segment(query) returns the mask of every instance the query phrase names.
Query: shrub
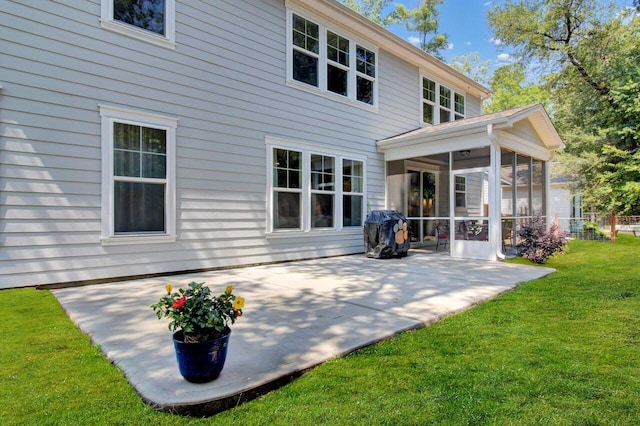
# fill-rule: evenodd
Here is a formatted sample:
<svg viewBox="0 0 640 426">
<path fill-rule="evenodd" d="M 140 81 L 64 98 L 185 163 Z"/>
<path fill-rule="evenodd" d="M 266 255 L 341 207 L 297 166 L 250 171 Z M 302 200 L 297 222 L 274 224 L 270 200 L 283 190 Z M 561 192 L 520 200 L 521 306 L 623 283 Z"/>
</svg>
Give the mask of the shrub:
<svg viewBox="0 0 640 426">
<path fill-rule="evenodd" d="M 546 262 L 548 258 L 557 253 L 563 253 L 567 243 L 566 236 L 566 232 L 559 230 L 559 226 L 555 224 L 547 231 L 544 221 L 540 217 L 536 217 L 528 224 L 521 226 L 517 233 L 521 240 L 518 246 L 520 255 L 533 262 L 542 264 Z"/>
<path fill-rule="evenodd" d="M 588 221 L 583 224 L 583 229 L 586 236 L 591 236 L 597 238 L 602 238 L 606 237 L 606 233 L 603 232 L 599 230 L 599 227 L 597 223 Z"/>
</svg>

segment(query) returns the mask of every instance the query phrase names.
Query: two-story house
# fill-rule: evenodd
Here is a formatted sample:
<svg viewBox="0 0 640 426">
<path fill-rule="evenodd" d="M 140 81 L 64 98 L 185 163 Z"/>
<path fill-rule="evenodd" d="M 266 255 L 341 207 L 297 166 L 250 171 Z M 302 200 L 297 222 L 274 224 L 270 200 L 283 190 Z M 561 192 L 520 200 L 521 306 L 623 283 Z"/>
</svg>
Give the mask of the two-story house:
<svg viewBox="0 0 640 426">
<path fill-rule="evenodd" d="M 526 215 L 545 214 L 548 162 L 562 143 L 542 106 L 537 105 L 483 116 L 481 104 L 491 91 L 333 0 L 236 0 L 230 1 L 128 0 L 0 1 L 0 288 L 99 280 L 347 254 L 363 252 L 363 224 L 369 209 L 396 208 L 410 218 L 414 245 L 435 245 L 435 226 L 452 235 L 445 247 L 454 256 L 497 259 L 503 247 L 504 221 L 518 221 L 520 206 L 526 205 Z"/>
</svg>

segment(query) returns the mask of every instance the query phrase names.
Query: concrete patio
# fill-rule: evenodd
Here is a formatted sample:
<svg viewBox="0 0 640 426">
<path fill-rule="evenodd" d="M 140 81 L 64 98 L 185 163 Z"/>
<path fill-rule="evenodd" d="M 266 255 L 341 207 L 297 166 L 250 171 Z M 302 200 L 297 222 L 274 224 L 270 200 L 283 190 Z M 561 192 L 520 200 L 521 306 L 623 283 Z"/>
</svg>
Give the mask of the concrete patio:
<svg viewBox="0 0 640 426">
<path fill-rule="evenodd" d="M 407 258 L 379 260 L 358 255 L 294 262 L 61 289 L 52 291 L 71 318 L 105 353 L 123 372 L 144 401 L 159 410 L 191 415 L 204 415 L 218 412 L 259 396 L 288 382 L 316 365 L 406 330 L 418 328 L 492 298 L 524 282 L 553 273 L 553 269 L 504 263 L 453 259 L 446 255 L 411 251 Z M 170 282 L 175 288 L 187 285 L 192 280 L 206 282 L 217 294 L 230 284 L 236 288 L 235 293 L 246 298 L 245 315 L 233 326 L 226 364 L 219 378 L 206 384 L 193 384 L 185 381 L 179 374 L 167 320 L 159 321 L 150 307 L 165 292 L 164 285 Z"/>
</svg>

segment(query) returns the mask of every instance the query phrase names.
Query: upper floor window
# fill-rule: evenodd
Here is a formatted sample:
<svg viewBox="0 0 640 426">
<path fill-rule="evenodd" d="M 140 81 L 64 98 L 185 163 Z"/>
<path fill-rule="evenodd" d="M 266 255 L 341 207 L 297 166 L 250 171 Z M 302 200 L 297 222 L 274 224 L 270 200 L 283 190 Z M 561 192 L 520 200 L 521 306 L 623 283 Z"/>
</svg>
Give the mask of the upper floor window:
<svg viewBox="0 0 640 426">
<path fill-rule="evenodd" d="M 298 81 L 314 86 L 318 87 L 319 37 L 319 26 L 314 23 L 296 15 L 293 15 L 293 27 L 292 31 L 293 39 L 293 78 Z"/>
<path fill-rule="evenodd" d="M 295 13 L 290 13 L 290 45 L 288 57 L 289 64 L 287 74 L 288 81 L 303 83 L 307 87 L 317 88 L 321 92 L 339 95 L 336 99 L 340 98 L 365 104 L 375 106 L 377 93 L 376 52 L 355 42 L 352 38 L 328 28 L 322 24 L 306 18 Z"/>
<path fill-rule="evenodd" d="M 361 46 L 356 46 L 357 64 L 357 100 L 365 103 L 372 104 L 374 103 L 374 87 L 376 74 L 375 63 L 376 57 L 375 53 Z"/>
<path fill-rule="evenodd" d="M 422 77 L 422 122 L 428 124 L 437 124 L 459 119 L 464 118 L 465 114 L 465 99 L 464 95 L 460 94 L 445 86 L 439 84 L 428 78 Z"/>
<path fill-rule="evenodd" d="M 345 96 L 349 95 L 348 89 L 349 83 L 350 43 L 348 39 L 341 36 L 330 31 L 327 31 L 327 90 Z"/>
<path fill-rule="evenodd" d="M 101 24 L 103 28 L 166 47 L 175 47 L 175 0 L 102 0 L 101 15 Z"/>
</svg>

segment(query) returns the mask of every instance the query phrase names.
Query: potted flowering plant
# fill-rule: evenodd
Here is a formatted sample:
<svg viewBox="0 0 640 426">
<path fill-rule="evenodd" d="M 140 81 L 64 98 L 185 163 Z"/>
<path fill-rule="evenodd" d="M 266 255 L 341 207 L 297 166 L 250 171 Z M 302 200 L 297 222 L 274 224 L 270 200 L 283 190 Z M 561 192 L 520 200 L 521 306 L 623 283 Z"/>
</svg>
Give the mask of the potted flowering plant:
<svg viewBox="0 0 640 426">
<path fill-rule="evenodd" d="M 191 282 L 186 289 L 181 288 L 174 292 L 170 283 L 165 286 L 166 292 L 159 301 L 151 306 L 160 320 L 164 317 L 171 319 L 168 329 L 174 332 L 173 339 L 180 372 L 187 381 L 201 383 L 215 379 L 220 373 L 225 362 L 229 336 L 231 331 L 229 325 L 234 323 L 238 317 L 242 316 L 244 304 L 244 298 L 233 294 L 233 286 L 227 286 L 224 292 L 217 296 L 212 294 L 211 290 L 202 283 Z"/>
</svg>

